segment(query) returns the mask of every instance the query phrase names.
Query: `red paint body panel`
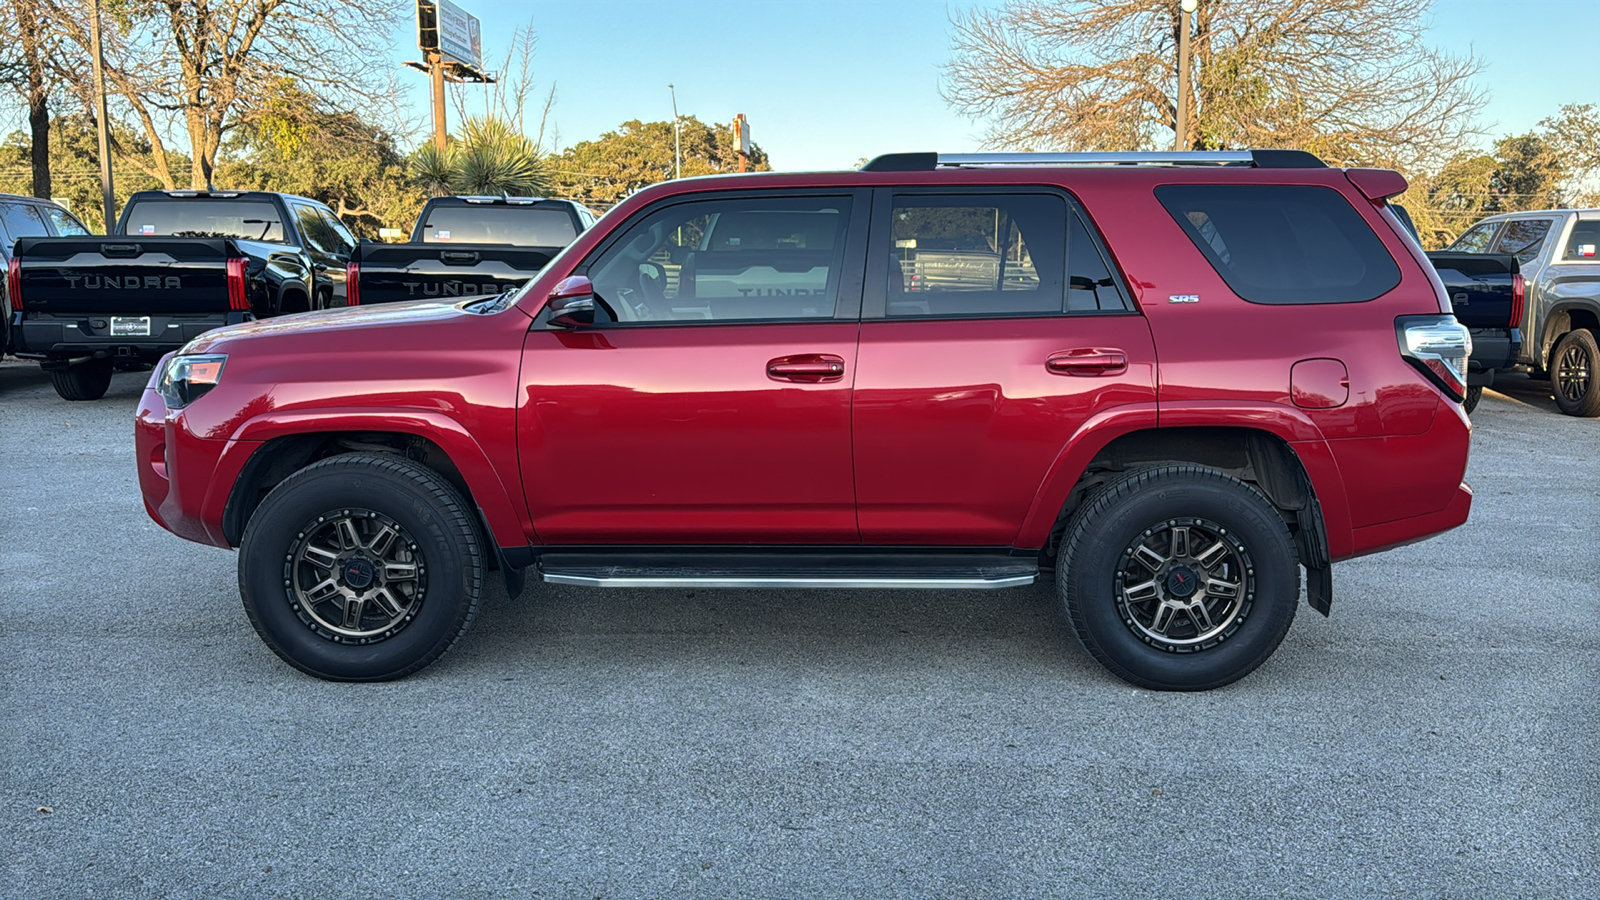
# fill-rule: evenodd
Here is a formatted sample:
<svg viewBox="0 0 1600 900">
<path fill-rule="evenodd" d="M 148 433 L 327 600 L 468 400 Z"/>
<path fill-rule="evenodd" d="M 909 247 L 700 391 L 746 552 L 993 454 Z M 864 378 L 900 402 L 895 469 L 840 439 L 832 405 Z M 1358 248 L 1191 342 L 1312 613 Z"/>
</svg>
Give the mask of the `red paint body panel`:
<svg viewBox="0 0 1600 900">
<path fill-rule="evenodd" d="M 1040 548 L 1087 464 L 1112 440 L 1133 431 L 1192 426 L 1257 429 L 1281 437 L 1299 457 L 1323 510 L 1332 556 L 1340 559 L 1428 536 L 1464 521 L 1471 494 L 1461 483 L 1471 431 L 1461 410 L 1400 357 L 1395 317 L 1448 311 L 1437 276 L 1383 208 L 1338 169 L 1037 168 L 715 176 L 660 184 L 631 196 L 560 253 L 503 312 L 477 316 L 450 304 L 425 302 L 293 316 L 211 332 L 188 350 L 229 355 L 221 385 L 184 410 L 168 413 L 159 395 L 147 390 L 136 425 L 141 487 L 151 516 L 181 537 L 222 545 L 221 511 L 244 462 L 274 437 L 308 432 L 385 431 L 426 436 L 449 453 L 501 546 L 555 543 L 989 544 Z M 943 321 L 825 320 L 803 323 L 597 328 L 563 332 L 529 328 L 552 290 L 635 214 L 671 197 L 728 190 L 943 185 L 970 188 L 1023 184 L 1063 187 L 1083 204 L 1133 293 L 1141 315 Z M 1320 185 L 1339 191 L 1373 229 L 1402 271 L 1398 287 L 1366 303 L 1280 306 L 1253 304 L 1236 297 L 1153 195 L 1158 184 L 1208 182 Z M 1340 361 L 1348 396 L 1343 403 L 1294 403 L 1294 365 L 1305 360 Z M 1051 372 L 1050 356 L 1072 350 L 1125 353 L 1127 370 Z M 773 370 L 775 363 L 843 365 L 843 373 Z M 1301 393 L 1337 399 L 1321 369 Z"/>
</svg>

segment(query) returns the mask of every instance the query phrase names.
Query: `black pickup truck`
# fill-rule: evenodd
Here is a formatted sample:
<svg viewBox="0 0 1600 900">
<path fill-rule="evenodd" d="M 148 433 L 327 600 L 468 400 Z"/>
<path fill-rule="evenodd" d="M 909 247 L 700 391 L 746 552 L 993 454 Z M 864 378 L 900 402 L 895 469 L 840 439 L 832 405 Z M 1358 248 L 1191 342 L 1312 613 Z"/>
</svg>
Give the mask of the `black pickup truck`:
<svg viewBox="0 0 1600 900">
<path fill-rule="evenodd" d="M 352 306 L 430 298 L 494 295 L 519 286 L 543 268 L 555 255 L 597 219 L 594 213 L 574 201 L 525 197 L 453 196 L 430 199 L 420 214 L 407 244 L 388 244 L 362 241 L 350 258 L 346 277 Z"/>
<path fill-rule="evenodd" d="M 104 396 L 115 368 L 134 369 L 149 365 L 208 329 L 247 320 L 344 304 L 344 264 L 356 242 L 327 206 L 305 198 L 265 192 L 205 191 L 149 191 L 132 195 L 112 236 L 38 237 L 19 240 L 13 252 L 7 295 L 14 311 L 14 354 L 40 361 L 61 397 L 70 400 L 92 400 Z"/>
<path fill-rule="evenodd" d="M 1497 372 L 1509 370 L 1517 364 L 1523 341 L 1522 324 L 1525 301 L 1525 282 L 1515 255 L 1441 251 L 1427 253 L 1445 287 L 1458 321 L 1470 329 L 1473 345 L 1468 374 L 1468 391 L 1463 405 L 1469 413 L 1476 407 L 1484 387 L 1492 386 Z"/>
</svg>

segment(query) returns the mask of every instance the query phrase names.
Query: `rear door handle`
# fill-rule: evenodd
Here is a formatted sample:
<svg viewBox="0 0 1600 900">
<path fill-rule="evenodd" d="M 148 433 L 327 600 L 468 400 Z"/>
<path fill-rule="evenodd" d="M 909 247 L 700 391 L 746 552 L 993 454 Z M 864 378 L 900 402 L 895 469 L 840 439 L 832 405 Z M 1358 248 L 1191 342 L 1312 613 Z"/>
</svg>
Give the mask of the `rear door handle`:
<svg viewBox="0 0 1600 900">
<path fill-rule="evenodd" d="M 834 382 L 842 380 L 845 370 L 845 362 L 842 357 L 830 354 L 800 354 L 772 359 L 767 364 L 766 371 L 769 379 L 802 383 L 815 383 Z"/>
<path fill-rule="evenodd" d="M 1121 349 L 1089 348 L 1076 348 L 1050 354 L 1046 362 L 1047 369 L 1051 374 L 1085 376 L 1107 376 L 1125 374 L 1128 368 L 1126 355 Z"/>
</svg>

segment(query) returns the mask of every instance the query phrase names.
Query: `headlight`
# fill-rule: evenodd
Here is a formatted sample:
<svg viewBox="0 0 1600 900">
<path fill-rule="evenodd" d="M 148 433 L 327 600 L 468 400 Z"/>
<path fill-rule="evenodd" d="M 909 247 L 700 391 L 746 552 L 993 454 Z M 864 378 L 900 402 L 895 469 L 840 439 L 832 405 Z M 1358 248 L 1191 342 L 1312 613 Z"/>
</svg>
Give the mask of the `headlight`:
<svg viewBox="0 0 1600 900">
<path fill-rule="evenodd" d="M 169 409 L 179 409 L 185 407 L 216 386 L 220 381 L 227 356 L 220 354 L 202 354 L 198 355 L 180 355 L 172 357 L 165 364 L 157 388 Z"/>
</svg>

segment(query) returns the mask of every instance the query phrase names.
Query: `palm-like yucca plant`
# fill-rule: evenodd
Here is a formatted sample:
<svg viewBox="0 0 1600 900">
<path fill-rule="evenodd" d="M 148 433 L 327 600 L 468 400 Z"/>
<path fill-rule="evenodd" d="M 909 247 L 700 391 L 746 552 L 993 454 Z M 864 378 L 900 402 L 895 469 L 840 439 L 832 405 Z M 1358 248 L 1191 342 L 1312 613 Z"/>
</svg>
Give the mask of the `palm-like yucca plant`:
<svg viewBox="0 0 1600 900">
<path fill-rule="evenodd" d="M 470 118 L 464 123 L 461 139 L 448 144 L 442 152 L 432 142 L 420 148 L 410 158 L 410 182 L 434 196 L 452 193 L 475 194 L 541 195 L 549 189 L 549 181 L 540 152 L 533 142 L 506 122 L 496 118 Z"/>
</svg>

